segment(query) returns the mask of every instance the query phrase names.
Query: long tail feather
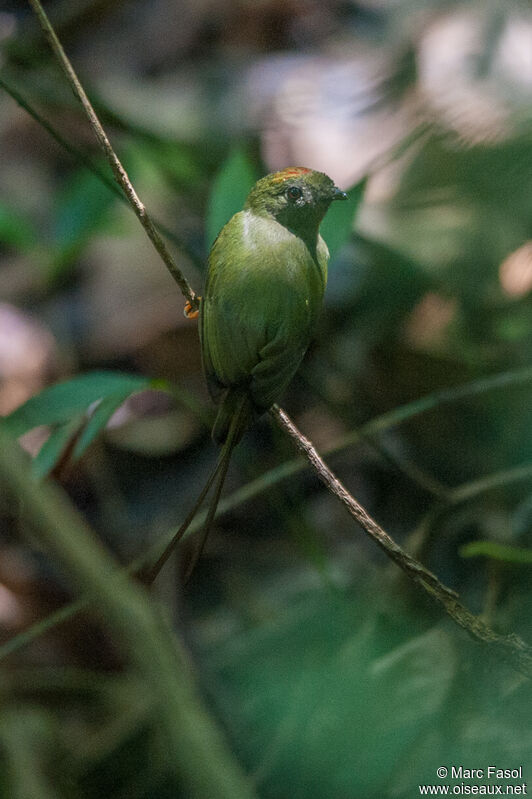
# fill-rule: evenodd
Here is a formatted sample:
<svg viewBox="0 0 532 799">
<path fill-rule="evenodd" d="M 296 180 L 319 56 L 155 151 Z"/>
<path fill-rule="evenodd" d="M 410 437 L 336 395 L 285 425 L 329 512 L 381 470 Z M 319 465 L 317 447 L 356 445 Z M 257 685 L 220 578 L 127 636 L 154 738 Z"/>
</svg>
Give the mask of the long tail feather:
<svg viewBox="0 0 532 799">
<path fill-rule="evenodd" d="M 199 542 L 193 553 L 184 577 L 184 584 L 187 584 L 201 556 L 214 520 L 226 477 L 231 456 L 234 448 L 242 434 L 242 423 L 248 412 L 248 398 L 244 395 L 238 404 L 230 425 L 228 434 L 222 450 L 219 466 L 218 477 L 214 494 L 210 504 Z"/>
<path fill-rule="evenodd" d="M 155 563 L 142 569 L 137 576 L 142 583 L 148 586 L 152 584 L 165 564 L 177 545 L 181 540 L 192 522 L 211 487 L 223 463 L 222 453 L 191 510 L 178 530 Z"/>
<path fill-rule="evenodd" d="M 176 547 L 183 537 L 196 515 L 216 478 L 219 475 L 214 496 L 211 502 L 202 532 L 199 546 L 195 551 L 186 572 L 185 583 L 189 579 L 202 552 L 216 512 L 225 480 L 233 448 L 237 442 L 237 438 L 247 406 L 247 398 L 243 395 L 232 420 L 228 435 L 216 464 L 191 510 L 178 530 L 155 563 L 141 570 L 137 575 L 138 579 L 144 584 L 148 586 L 152 584 Z"/>
<path fill-rule="evenodd" d="M 232 450 L 227 449 L 226 456 L 218 473 L 218 477 L 215 492 L 209 506 L 208 512 L 201 534 L 200 540 L 193 553 L 185 573 L 184 580 L 184 584 L 187 584 L 201 556 L 210 531 L 211 526 L 214 519 L 221 495 L 229 464 L 231 452 Z"/>
</svg>

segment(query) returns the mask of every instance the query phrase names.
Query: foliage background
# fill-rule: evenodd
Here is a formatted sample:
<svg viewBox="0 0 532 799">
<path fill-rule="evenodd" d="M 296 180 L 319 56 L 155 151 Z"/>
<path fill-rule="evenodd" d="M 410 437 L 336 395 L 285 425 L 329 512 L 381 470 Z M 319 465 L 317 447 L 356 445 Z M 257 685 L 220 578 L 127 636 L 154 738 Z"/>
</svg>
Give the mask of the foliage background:
<svg viewBox="0 0 532 799">
<path fill-rule="evenodd" d="M 330 457 L 332 467 L 381 524 L 496 627 L 531 640 L 530 567 L 510 548 L 508 561 L 497 559 L 493 542 L 527 550 L 531 545 L 532 382 L 518 370 L 530 365 L 532 264 L 531 171 L 532 18 L 528 4 L 514 0 L 421 3 L 411 0 L 256 2 L 156 0 L 152 3 L 81 0 L 67 5 L 57 0 L 45 6 L 144 202 L 174 236 L 173 252 L 197 291 L 201 288 L 208 243 L 257 175 L 295 162 L 323 170 L 346 188 L 367 180 L 350 237 L 339 218 L 328 228 L 335 251 L 320 331 L 283 404 L 321 451 L 348 440 L 349 433 L 370 419 L 433 391 L 502 372 L 517 371 L 504 388 L 443 404 Z M 178 565 L 162 574 L 156 591 L 189 648 L 204 696 L 261 797 L 410 797 L 444 765 L 518 767 L 531 774 L 530 685 L 472 642 L 384 559 L 310 473 L 300 472 L 221 516 L 190 586 L 181 591 Z M 215 458 L 208 425 L 213 413 L 203 385 L 195 323 L 182 317 L 182 298 L 129 209 L 0 89 L 0 412 L 6 414 L 56 380 L 105 369 L 164 381 L 171 391 L 145 390 L 129 398 L 76 462 L 57 461 L 79 421 L 79 407 L 64 419 L 63 438 L 36 461 L 40 476 L 50 469 L 108 547 L 127 563 L 180 523 Z M 2 784 L 5 796 L 23 796 L 29 767 L 45 796 L 175 797 L 180 782 L 170 775 L 148 686 L 139 691 L 120 645 L 104 624 L 86 613 L 3 659 Z M 105 170 L 92 136 L 25 3 L 7 2 L 0 12 L 0 78 L 21 93 L 66 139 Z M 76 588 L 41 551 L 24 546 L 14 503 L 1 501 L 0 630 L 5 641 L 77 595 Z M 294 455 L 288 442 L 263 419 L 237 449 L 226 489 L 228 494 Z M 36 428 L 22 440 L 35 455 L 51 429 Z M 491 557 L 465 558 L 464 546 L 480 541 Z"/>
</svg>

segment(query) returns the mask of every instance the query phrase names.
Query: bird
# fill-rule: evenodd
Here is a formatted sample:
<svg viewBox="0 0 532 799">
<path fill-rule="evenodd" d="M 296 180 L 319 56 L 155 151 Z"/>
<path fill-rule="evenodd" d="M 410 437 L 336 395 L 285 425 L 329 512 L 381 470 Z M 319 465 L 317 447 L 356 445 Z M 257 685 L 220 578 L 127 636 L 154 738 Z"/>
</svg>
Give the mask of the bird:
<svg viewBox="0 0 532 799">
<path fill-rule="evenodd" d="M 251 189 L 243 207 L 220 231 L 210 250 L 206 282 L 199 310 L 199 330 L 203 368 L 209 392 L 218 408 L 211 436 L 221 448 L 218 460 L 192 510 L 150 571 L 145 582 L 152 582 L 187 529 L 215 480 L 216 486 L 203 528 L 200 543 L 184 577 L 187 582 L 203 549 L 222 491 L 232 451 L 250 425 L 279 401 L 301 362 L 315 331 L 327 282 L 328 248 L 318 229 L 332 201 L 348 199 L 327 174 L 304 167 L 289 167 L 260 178 Z"/>
</svg>

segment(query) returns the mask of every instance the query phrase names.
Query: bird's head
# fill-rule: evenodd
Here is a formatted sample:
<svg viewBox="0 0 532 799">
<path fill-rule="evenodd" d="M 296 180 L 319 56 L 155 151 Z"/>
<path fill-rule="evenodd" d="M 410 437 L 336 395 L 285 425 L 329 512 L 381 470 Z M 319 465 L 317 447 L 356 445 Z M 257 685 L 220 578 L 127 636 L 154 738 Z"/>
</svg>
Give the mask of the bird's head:
<svg viewBox="0 0 532 799">
<path fill-rule="evenodd" d="M 324 173 L 301 167 L 290 167 L 281 171 L 267 175 L 259 180 L 250 191 L 246 201 L 245 208 L 257 213 L 271 215 L 279 222 L 299 235 L 317 234 L 319 225 L 333 200 L 347 199 L 347 195 L 335 186 L 334 182 Z"/>
</svg>

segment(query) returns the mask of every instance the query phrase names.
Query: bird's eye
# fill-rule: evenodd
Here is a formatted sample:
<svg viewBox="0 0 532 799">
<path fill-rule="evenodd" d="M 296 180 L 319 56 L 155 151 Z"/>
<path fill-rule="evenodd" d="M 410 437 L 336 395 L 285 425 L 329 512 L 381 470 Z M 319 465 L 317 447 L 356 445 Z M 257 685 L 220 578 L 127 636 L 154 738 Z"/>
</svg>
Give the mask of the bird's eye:
<svg viewBox="0 0 532 799">
<path fill-rule="evenodd" d="M 302 190 L 298 187 L 296 186 L 292 186 L 287 189 L 287 194 L 289 198 L 293 200 L 297 200 L 301 198 L 303 193 L 302 194 Z"/>
</svg>

